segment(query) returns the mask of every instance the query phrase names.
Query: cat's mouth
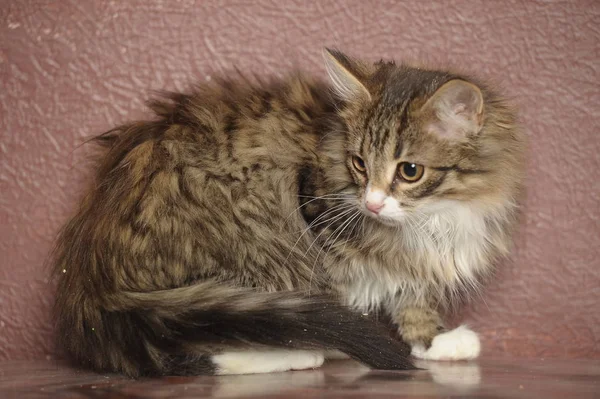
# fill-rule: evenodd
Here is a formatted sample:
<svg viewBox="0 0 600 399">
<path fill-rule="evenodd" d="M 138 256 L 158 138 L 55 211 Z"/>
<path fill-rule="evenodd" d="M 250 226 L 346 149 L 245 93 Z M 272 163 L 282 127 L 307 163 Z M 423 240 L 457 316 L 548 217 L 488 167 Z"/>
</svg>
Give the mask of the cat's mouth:
<svg viewBox="0 0 600 399">
<path fill-rule="evenodd" d="M 364 205 L 362 208 L 363 215 L 364 214 L 372 220 L 374 220 L 380 223 L 388 226 L 393 227 L 397 226 L 399 223 L 398 219 L 386 214 L 385 212 L 374 212 L 370 210 Z"/>
</svg>

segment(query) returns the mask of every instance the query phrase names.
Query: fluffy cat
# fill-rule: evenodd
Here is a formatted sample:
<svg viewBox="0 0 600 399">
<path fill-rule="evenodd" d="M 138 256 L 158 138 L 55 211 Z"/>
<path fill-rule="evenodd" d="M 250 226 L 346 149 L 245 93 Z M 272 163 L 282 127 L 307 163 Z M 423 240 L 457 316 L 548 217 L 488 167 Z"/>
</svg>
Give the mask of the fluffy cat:
<svg viewBox="0 0 600 399">
<path fill-rule="evenodd" d="M 445 329 L 439 312 L 457 296 L 469 292 L 491 271 L 495 260 L 507 253 L 522 181 L 524 139 L 515 125 L 515 115 L 498 94 L 471 78 L 445 71 L 428 70 L 382 61 L 370 64 L 327 49 L 325 59 L 332 86 L 299 74 L 267 82 L 228 78 L 196 88 L 188 94 L 172 93 L 150 104 L 156 119 L 126 124 L 96 138 L 105 148 L 92 184 L 72 219 L 62 228 L 55 250 L 57 337 L 75 363 L 95 370 L 119 372 L 132 376 L 259 373 L 319 367 L 327 356 L 347 356 L 378 369 L 411 369 L 410 355 L 428 359 L 468 359 L 479 355 L 479 339 L 464 325 L 450 332 Z M 392 338 L 378 315 L 387 316 L 397 328 L 397 338 Z"/>
</svg>

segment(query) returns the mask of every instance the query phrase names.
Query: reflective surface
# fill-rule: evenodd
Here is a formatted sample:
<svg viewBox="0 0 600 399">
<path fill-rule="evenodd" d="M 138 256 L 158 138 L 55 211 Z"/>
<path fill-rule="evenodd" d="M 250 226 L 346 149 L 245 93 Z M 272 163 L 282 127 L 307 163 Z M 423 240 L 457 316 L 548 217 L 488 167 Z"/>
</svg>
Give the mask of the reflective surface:
<svg viewBox="0 0 600 399">
<path fill-rule="evenodd" d="M 459 362 L 449 363 L 421 362 L 418 366 L 428 369 L 411 372 L 396 372 L 370 371 L 352 361 L 330 361 L 322 369 L 258 375 L 209 377 L 169 377 L 151 380 L 132 380 L 113 375 L 102 375 L 75 370 L 59 362 L 8 362 L 0 364 L 0 398 L 46 398 L 50 397 L 73 398 L 182 398 L 203 397 L 226 398 L 242 397 L 253 398 L 308 398 L 315 397 L 342 398 L 346 397 L 403 398 L 467 397 L 488 398 L 600 398 L 600 361 L 586 360 L 528 359 L 483 359 L 476 362 Z"/>
</svg>

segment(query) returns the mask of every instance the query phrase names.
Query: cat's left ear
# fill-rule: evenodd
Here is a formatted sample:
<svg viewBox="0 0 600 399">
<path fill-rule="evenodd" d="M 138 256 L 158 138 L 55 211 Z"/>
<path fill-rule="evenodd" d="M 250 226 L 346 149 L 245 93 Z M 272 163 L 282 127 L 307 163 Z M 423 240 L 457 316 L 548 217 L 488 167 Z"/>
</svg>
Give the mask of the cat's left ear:
<svg viewBox="0 0 600 399">
<path fill-rule="evenodd" d="M 363 83 L 369 75 L 370 71 L 367 65 L 357 60 L 351 58 L 336 50 L 325 48 L 323 53 L 325 62 L 326 69 L 333 85 L 337 95 L 342 99 L 346 101 L 352 101 L 360 99 L 370 101 L 372 96 L 369 91 Z"/>
<path fill-rule="evenodd" d="M 484 107 L 483 97 L 480 89 L 472 83 L 459 79 L 454 79 L 441 86 L 427 101 L 421 109 L 421 114 L 425 119 L 425 129 L 442 137 L 450 139 L 459 139 L 478 134 L 483 125 Z"/>
</svg>

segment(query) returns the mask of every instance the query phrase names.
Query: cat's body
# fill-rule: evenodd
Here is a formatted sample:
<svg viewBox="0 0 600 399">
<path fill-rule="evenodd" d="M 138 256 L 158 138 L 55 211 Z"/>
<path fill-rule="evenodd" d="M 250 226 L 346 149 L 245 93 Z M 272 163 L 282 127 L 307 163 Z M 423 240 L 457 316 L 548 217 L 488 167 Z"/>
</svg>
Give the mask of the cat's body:
<svg viewBox="0 0 600 399">
<path fill-rule="evenodd" d="M 264 372 L 320 366 L 325 351 L 336 350 L 376 368 L 410 368 L 407 346 L 389 338 L 373 316 L 385 314 L 398 325 L 400 333 L 416 356 L 434 358 L 469 358 L 480 352 L 476 335 L 465 329 L 469 347 L 441 354 L 431 340 L 445 337 L 437 308 L 445 306 L 454 295 L 474 286 L 490 269 L 495 258 L 506 253 L 521 181 L 522 138 L 514 128 L 513 115 L 495 95 L 446 72 L 427 71 L 381 63 L 370 67 L 334 52 L 328 54 L 328 68 L 339 98 L 334 98 L 326 85 L 299 75 L 267 84 L 228 80 L 153 104 L 158 120 L 127 125 L 99 137 L 109 148 L 101 160 L 95 182 L 74 218 L 65 227 L 56 248 L 56 271 L 60 277 L 56 307 L 59 338 L 69 354 L 81 365 L 133 375 Z M 449 116 L 444 107 L 449 103 L 461 109 Z M 422 182 L 409 183 L 413 172 L 422 174 Z M 399 167 L 407 167 L 407 180 L 401 180 Z"/>
</svg>

